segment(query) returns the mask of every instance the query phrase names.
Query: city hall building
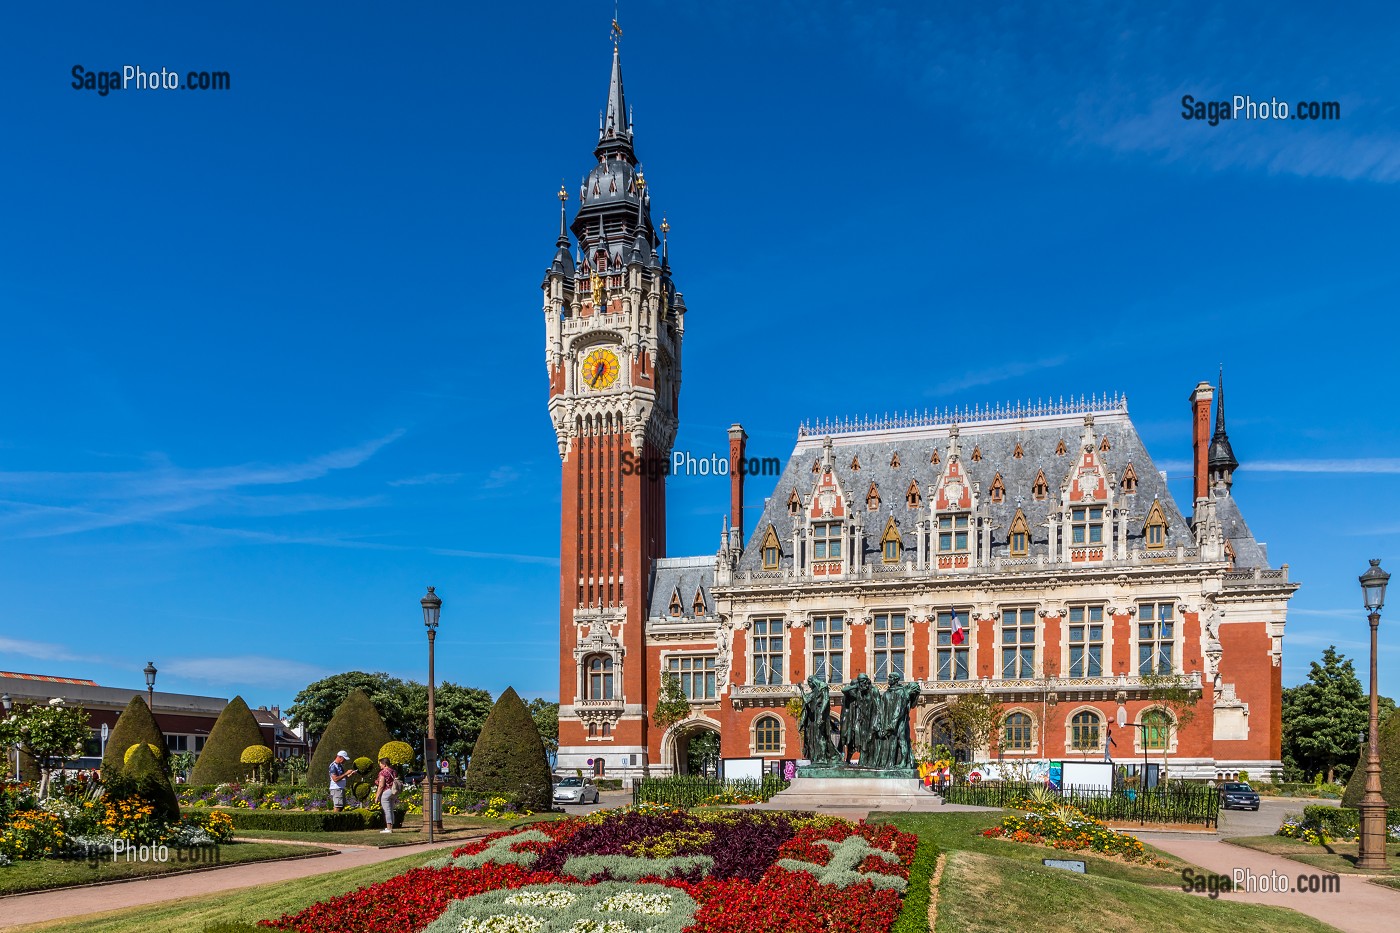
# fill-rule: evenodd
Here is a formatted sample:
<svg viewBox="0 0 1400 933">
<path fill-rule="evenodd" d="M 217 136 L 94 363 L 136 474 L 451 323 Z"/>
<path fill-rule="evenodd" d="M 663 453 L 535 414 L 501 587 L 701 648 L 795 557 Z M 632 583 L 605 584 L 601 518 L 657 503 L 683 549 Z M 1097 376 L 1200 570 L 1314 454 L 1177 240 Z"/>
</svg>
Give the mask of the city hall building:
<svg viewBox="0 0 1400 933">
<path fill-rule="evenodd" d="M 1223 386 L 1188 385 L 1194 498 L 1178 505 L 1119 397 L 942 412 L 913 418 L 805 425 L 760 515 L 744 515 L 744 471 L 731 468 L 731 496 L 716 554 L 667 557 L 665 474 L 644 466 L 668 460 L 677 431 L 686 305 L 671 272 L 664 223 L 653 224 L 650 193 L 638 164 L 616 45 L 605 114 L 572 222 L 563 188 L 557 249 L 543 281 L 550 414 L 562 463 L 559 768 L 619 777 L 685 771 L 689 744 L 706 731 L 719 734 L 722 759 L 757 758 L 771 764 L 801 758 L 800 736 L 785 707 L 809 675 L 839 686 L 863 672 L 882 684 L 891 672 L 921 684 L 921 702 L 911 714 L 915 743 L 947 741 L 946 705 L 961 694 L 986 693 L 1002 704 L 1004 727 L 978 760 L 1093 758 L 1167 765 L 1174 776 L 1216 778 L 1243 770 L 1264 774 L 1280 766 L 1281 655 L 1288 600 L 1297 587 L 1252 534 L 1231 493 L 1236 461 L 1225 430 Z M 649 722 L 661 682 L 674 674 L 690 701 L 690 716 L 665 731 Z M 1164 681 L 1199 689 L 1194 718 L 1177 730 L 1160 696 Z M 745 432 L 738 424 L 729 429 L 730 465 L 745 459 Z"/>
</svg>

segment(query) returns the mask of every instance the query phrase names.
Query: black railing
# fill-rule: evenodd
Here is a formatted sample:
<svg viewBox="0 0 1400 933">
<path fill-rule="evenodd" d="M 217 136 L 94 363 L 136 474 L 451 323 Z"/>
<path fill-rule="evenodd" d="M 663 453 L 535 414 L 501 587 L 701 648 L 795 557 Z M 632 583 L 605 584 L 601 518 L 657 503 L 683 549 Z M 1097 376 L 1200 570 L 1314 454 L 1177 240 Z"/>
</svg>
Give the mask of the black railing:
<svg viewBox="0 0 1400 933">
<path fill-rule="evenodd" d="M 1220 806 L 1219 789 L 1205 784 L 1171 784 L 1141 792 L 1131 788 L 1104 789 L 1071 787 L 1051 792 L 1056 802 L 1076 807 L 1088 816 L 1108 822 L 1171 823 L 1217 825 Z M 941 792 L 946 802 L 969 805 L 1014 808 L 1022 801 L 1033 797 L 1033 793 L 1044 790 L 1043 785 L 1000 782 L 952 785 Z"/>
<path fill-rule="evenodd" d="M 730 780 L 684 775 L 678 775 L 660 778 L 644 778 L 634 783 L 633 804 L 656 803 L 688 808 L 711 802 L 729 802 L 729 797 L 740 797 L 766 801 L 788 786 L 789 782 L 776 776 L 766 775 L 761 780 L 743 779 Z"/>
</svg>

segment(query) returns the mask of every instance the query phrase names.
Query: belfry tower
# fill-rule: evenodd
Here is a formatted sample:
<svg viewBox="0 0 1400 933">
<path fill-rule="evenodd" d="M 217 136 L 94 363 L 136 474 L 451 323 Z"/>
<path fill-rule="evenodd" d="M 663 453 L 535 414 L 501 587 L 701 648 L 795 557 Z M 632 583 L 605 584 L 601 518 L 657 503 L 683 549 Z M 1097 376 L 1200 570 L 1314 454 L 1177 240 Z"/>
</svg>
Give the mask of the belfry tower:
<svg viewBox="0 0 1400 933">
<path fill-rule="evenodd" d="M 555 429 L 562 466 L 560 613 L 560 770 L 579 768 L 612 776 L 641 773 L 646 766 L 648 680 L 660 675 L 645 668 L 644 629 L 653 560 L 665 555 L 665 480 L 661 470 L 669 458 L 676 433 L 685 306 L 671 279 L 663 219 L 659 232 L 651 219 L 649 191 L 637 160 L 631 116 L 626 106 L 615 30 L 611 76 L 592 167 L 578 187 L 579 207 L 570 225 L 567 216 L 569 190 L 560 187 L 560 225 L 556 252 L 543 281 L 550 416 Z"/>
</svg>

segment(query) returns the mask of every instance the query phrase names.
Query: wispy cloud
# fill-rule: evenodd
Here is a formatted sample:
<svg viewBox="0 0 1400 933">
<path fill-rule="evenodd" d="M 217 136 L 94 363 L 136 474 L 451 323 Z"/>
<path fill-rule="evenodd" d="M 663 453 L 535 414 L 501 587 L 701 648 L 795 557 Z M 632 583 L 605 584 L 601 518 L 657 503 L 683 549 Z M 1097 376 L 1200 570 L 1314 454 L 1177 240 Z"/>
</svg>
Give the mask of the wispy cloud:
<svg viewBox="0 0 1400 933">
<path fill-rule="evenodd" d="M 331 673 L 328 669 L 285 658 L 254 655 L 237 655 L 182 658 L 172 659 L 162 664 L 162 672 L 185 679 L 218 685 L 234 684 L 241 686 L 249 685 L 272 688 L 303 685 Z"/>
<path fill-rule="evenodd" d="M 388 485 L 396 487 L 427 485 L 446 485 L 455 483 L 464 475 L 460 473 L 429 473 L 418 476 L 389 481 Z"/>
<path fill-rule="evenodd" d="M 339 498 L 305 494 L 252 494 L 255 490 L 285 487 L 319 479 L 333 472 L 355 469 L 405 433 L 400 429 L 382 437 L 293 464 L 271 465 L 254 463 L 223 467 L 190 469 L 179 467 L 160 455 L 151 458 L 151 465 L 143 470 L 78 472 L 0 472 L 0 489 L 10 494 L 0 501 L 0 531 L 14 538 L 54 537 L 134 524 L 170 522 L 195 513 L 216 511 L 225 516 L 257 517 L 360 508 L 379 503 L 374 497 Z"/>
<path fill-rule="evenodd" d="M 65 646 L 51 643 L 31 641 L 0 637 L 0 653 L 6 653 L 41 661 L 74 662 L 90 663 L 96 661 L 105 660 L 95 656 L 78 653 Z"/>
<path fill-rule="evenodd" d="M 486 552 L 451 549 L 429 548 L 429 553 L 441 556 L 488 560 L 498 560 L 516 563 L 550 565 L 559 566 L 559 558 L 544 556 L 518 554 L 502 552 Z"/>
<path fill-rule="evenodd" d="M 970 388 L 992 384 L 1043 370 L 1055 368 L 1064 364 L 1069 360 L 1064 354 L 1033 361 L 1014 362 L 974 369 L 954 377 L 948 378 L 925 391 L 925 396 L 940 396 L 956 394 Z"/>
<path fill-rule="evenodd" d="M 1240 470 L 1266 472 L 1302 473 L 1400 474 L 1400 458 L 1329 458 L 1325 459 L 1300 459 L 1252 461 L 1241 464 Z"/>
</svg>

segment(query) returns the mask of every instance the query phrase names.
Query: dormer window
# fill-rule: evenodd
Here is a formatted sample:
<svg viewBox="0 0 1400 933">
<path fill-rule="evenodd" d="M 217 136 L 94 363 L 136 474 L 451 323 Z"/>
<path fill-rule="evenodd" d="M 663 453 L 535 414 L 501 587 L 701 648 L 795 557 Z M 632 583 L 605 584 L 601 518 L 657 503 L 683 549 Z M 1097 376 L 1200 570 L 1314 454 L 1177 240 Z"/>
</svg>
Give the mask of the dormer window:
<svg viewBox="0 0 1400 933">
<path fill-rule="evenodd" d="M 1048 483 L 1043 470 L 1040 470 L 1034 482 L 1032 491 L 1034 500 L 1043 501 L 1048 497 L 1049 491 Z"/>
<path fill-rule="evenodd" d="M 1029 553 L 1029 528 L 1028 523 L 1022 510 L 1018 509 L 1010 527 L 1009 544 L 1009 550 L 1011 558 L 1026 558 Z"/>
<path fill-rule="evenodd" d="M 683 605 L 678 590 L 674 590 L 668 607 L 668 614 L 672 617 L 680 617 L 683 612 Z"/>
<path fill-rule="evenodd" d="M 909 508 L 914 509 L 921 507 L 922 499 L 917 481 L 911 481 L 906 494 L 906 501 Z"/>
<path fill-rule="evenodd" d="M 939 465 L 941 461 L 940 460 L 940 456 L 938 450 L 934 449 L 931 456 L 930 461 L 931 465 Z"/>
<path fill-rule="evenodd" d="M 762 568 L 767 572 L 779 569 L 780 551 L 779 541 L 774 528 L 770 525 L 765 534 L 761 547 Z"/>
<path fill-rule="evenodd" d="M 1126 467 L 1121 482 L 1121 489 L 1124 494 L 1134 494 L 1137 492 L 1138 478 L 1134 468 L 1130 461 Z"/>
<path fill-rule="evenodd" d="M 872 482 L 869 489 L 866 499 L 867 511 L 877 511 L 880 506 L 880 497 L 877 485 Z"/>
<path fill-rule="evenodd" d="M 884 564 L 894 564 L 900 561 L 902 553 L 902 541 L 892 516 L 887 523 L 881 540 L 882 560 Z"/>
<path fill-rule="evenodd" d="M 821 462 L 819 457 L 818 459 L 814 460 L 811 470 L 812 474 L 819 474 L 821 471 Z"/>
<path fill-rule="evenodd" d="M 1024 458 L 1024 451 L 1021 443 L 1018 440 L 1013 451 L 1013 459 L 1018 460 Z"/>
<path fill-rule="evenodd" d="M 937 520 L 938 538 L 938 552 L 943 553 L 951 553 L 966 552 L 968 548 L 969 513 L 957 513 L 940 515 Z"/>
<path fill-rule="evenodd" d="M 697 587 L 692 606 L 693 613 L 696 618 L 703 617 L 706 613 L 706 605 L 702 590 Z"/>
<path fill-rule="evenodd" d="M 1103 543 L 1103 525 L 1104 507 L 1100 506 L 1088 506 L 1071 508 L 1071 541 L 1073 545 L 1098 545 Z"/>
<path fill-rule="evenodd" d="M 1106 452 L 1111 450 L 1111 445 L 1108 437 L 1105 434 L 1099 446 L 1099 450 L 1102 452 Z"/>
<path fill-rule="evenodd" d="M 1066 454 L 1067 450 L 1066 444 L 1064 440 L 1060 439 L 1057 444 L 1055 452 L 1057 456 L 1062 456 Z"/>
<path fill-rule="evenodd" d="M 990 500 L 994 503 L 1000 503 L 1004 501 L 1006 491 L 1004 482 L 999 471 L 994 478 L 989 491 Z"/>
<path fill-rule="evenodd" d="M 850 468 L 853 472 L 859 472 L 861 468 L 859 459 L 858 455 L 853 457 Z"/>
<path fill-rule="evenodd" d="M 791 492 L 787 504 L 788 510 L 791 515 L 797 515 L 800 510 L 801 504 L 801 500 L 795 488 Z"/>
<path fill-rule="evenodd" d="M 817 522 L 812 525 L 813 549 L 813 560 L 839 559 L 842 555 L 842 527 L 840 522 Z"/>
<path fill-rule="evenodd" d="M 1145 544 L 1147 548 L 1157 550 L 1165 548 L 1166 542 L 1166 529 L 1167 525 L 1164 513 L 1158 500 L 1154 500 L 1146 521 L 1144 531 Z"/>
<path fill-rule="evenodd" d="M 889 466 L 893 469 L 897 469 L 900 465 L 900 461 L 899 456 L 897 450 L 893 455 Z"/>
<path fill-rule="evenodd" d="M 982 459 L 982 454 L 980 449 L 980 445 L 974 447 L 971 457 L 972 462 L 980 462 Z"/>
</svg>

